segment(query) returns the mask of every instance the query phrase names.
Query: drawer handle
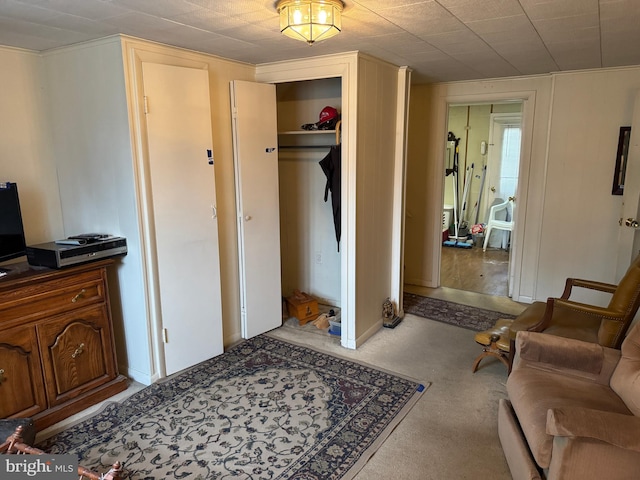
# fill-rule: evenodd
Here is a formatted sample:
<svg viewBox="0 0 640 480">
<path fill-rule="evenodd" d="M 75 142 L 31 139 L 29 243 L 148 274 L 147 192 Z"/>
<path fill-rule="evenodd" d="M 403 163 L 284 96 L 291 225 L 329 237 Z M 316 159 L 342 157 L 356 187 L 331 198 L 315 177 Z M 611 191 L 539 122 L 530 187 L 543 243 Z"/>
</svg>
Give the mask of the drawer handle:
<svg viewBox="0 0 640 480">
<path fill-rule="evenodd" d="M 85 293 L 86 293 L 86 289 L 83 288 L 80 292 L 73 297 L 71 301 L 72 303 L 76 303 L 79 299 L 83 298 Z"/>
<path fill-rule="evenodd" d="M 78 357 L 83 353 L 85 345 L 84 343 L 81 343 L 76 349 L 72 355 L 70 356 L 74 359 Z"/>
<path fill-rule="evenodd" d="M 5 371 L 4 369 L 0 369 L 0 384 L 5 381 L 6 381 L 6 378 L 4 377 Z"/>
</svg>

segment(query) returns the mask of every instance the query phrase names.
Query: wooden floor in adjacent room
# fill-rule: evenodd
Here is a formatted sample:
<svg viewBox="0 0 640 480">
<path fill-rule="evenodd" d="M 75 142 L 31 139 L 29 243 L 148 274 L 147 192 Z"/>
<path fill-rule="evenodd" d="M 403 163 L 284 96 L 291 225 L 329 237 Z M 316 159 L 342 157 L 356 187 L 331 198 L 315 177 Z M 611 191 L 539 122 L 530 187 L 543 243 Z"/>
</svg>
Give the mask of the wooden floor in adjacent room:
<svg viewBox="0 0 640 480">
<path fill-rule="evenodd" d="M 497 296 L 508 296 L 508 283 L 509 251 L 501 249 L 489 248 L 484 253 L 481 247 L 475 246 L 470 248 L 450 247 L 443 246 L 441 260 L 441 286 L 461 290 Z"/>
</svg>

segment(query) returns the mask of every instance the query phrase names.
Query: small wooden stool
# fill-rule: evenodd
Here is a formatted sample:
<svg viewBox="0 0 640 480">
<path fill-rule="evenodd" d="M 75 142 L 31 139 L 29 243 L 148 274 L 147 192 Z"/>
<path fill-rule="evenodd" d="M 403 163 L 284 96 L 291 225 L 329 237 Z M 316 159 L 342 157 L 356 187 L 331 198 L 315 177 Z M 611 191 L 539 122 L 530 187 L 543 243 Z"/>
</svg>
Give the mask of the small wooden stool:
<svg viewBox="0 0 640 480">
<path fill-rule="evenodd" d="M 498 319 L 495 326 L 485 331 L 476 333 L 475 337 L 475 341 L 479 344 L 483 346 L 483 352 L 476 358 L 472 368 L 473 374 L 477 371 L 480 361 L 487 356 L 492 356 L 498 358 L 509 369 L 509 354 L 510 348 L 509 329 L 514 319 Z"/>
</svg>

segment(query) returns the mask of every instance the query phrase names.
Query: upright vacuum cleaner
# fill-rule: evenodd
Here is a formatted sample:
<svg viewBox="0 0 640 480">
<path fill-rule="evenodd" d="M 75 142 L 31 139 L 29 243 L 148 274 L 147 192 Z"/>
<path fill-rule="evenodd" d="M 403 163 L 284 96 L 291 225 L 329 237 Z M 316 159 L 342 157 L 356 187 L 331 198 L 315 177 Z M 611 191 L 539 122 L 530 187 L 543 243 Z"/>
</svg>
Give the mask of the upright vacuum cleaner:
<svg viewBox="0 0 640 480">
<path fill-rule="evenodd" d="M 444 246 L 460 247 L 465 248 L 471 248 L 471 244 L 469 244 L 464 241 L 460 241 L 460 234 L 459 230 L 461 219 L 458 219 L 459 201 L 459 184 L 458 180 L 459 162 L 459 144 L 460 138 L 456 138 L 453 132 L 448 132 L 448 142 L 454 142 L 454 151 L 452 168 L 447 168 L 445 171 L 445 176 L 452 175 L 453 185 L 453 189 L 454 203 L 453 207 L 454 221 L 454 236 L 450 235 L 448 240 L 443 242 Z M 468 185 L 465 185 L 465 195 L 467 190 Z M 469 172 L 467 170 L 467 176 L 469 176 Z"/>
</svg>

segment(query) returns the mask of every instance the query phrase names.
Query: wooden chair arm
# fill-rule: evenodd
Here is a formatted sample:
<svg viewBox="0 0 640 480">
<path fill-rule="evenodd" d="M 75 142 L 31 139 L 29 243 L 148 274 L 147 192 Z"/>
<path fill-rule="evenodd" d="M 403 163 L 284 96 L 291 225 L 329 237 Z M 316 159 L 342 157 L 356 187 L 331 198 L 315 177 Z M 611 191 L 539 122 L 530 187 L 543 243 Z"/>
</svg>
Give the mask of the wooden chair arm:
<svg viewBox="0 0 640 480">
<path fill-rule="evenodd" d="M 618 312 L 606 307 L 595 306 L 563 299 L 552 299 L 554 306 L 561 306 L 561 307 L 604 318 L 612 320 L 623 321 L 626 314 L 626 312 Z"/>
<path fill-rule="evenodd" d="M 572 287 L 578 287 L 601 291 L 613 294 L 617 289 L 618 285 L 595 281 L 582 279 L 572 278 L 567 278 L 562 296 L 560 298 L 565 300 L 569 299 L 572 291 Z"/>
<path fill-rule="evenodd" d="M 544 330 L 550 326 L 555 304 L 556 298 L 548 297 L 544 314 L 541 318 L 539 322 L 526 329 L 529 331 L 540 332 Z"/>
<path fill-rule="evenodd" d="M 9 436 L 6 441 L 0 444 L 0 454 L 17 454 L 15 453 L 34 455 L 41 455 L 46 453 L 39 449 L 22 443 L 22 436 L 23 426 L 18 426 L 12 435 Z M 122 480 L 123 470 L 121 463 L 117 461 L 111 467 L 109 471 L 105 474 L 99 474 L 93 471 L 79 465 L 78 470 L 79 479 L 102 480 Z"/>
</svg>

